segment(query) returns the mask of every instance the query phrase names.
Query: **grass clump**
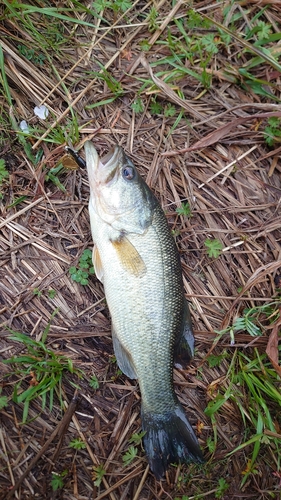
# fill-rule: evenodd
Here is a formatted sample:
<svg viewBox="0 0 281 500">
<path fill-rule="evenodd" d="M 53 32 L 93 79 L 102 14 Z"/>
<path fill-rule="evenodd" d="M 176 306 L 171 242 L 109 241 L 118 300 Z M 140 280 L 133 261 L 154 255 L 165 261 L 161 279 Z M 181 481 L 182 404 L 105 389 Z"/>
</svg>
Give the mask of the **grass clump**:
<svg viewBox="0 0 281 500">
<path fill-rule="evenodd" d="M 41 399 L 42 411 L 47 407 L 47 396 L 49 410 L 51 413 L 54 403 L 54 396 L 58 396 L 61 406 L 63 406 L 62 389 L 62 384 L 63 376 L 67 374 L 75 374 L 82 377 L 82 372 L 78 369 L 74 367 L 72 361 L 65 356 L 57 353 L 48 347 L 46 343 L 50 326 L 49 322 L 43 333 L 41 341 L 34 340 L 27 335 L 13 331 L 10 340 L 22 344 L 25 348 L 27 352 L 19 356 L 14 356 L 11 358 L 3 361 L 3 363 L 12 365 L 13 369 L 12 374 L 16 375 L 18 379 L 14 385 L 13 396 L 14 403 L 23 403 L 23 411 L 22 422 L 25 423 L 27 419 L 31 401 L 37 398 Z M 28 382 L 28 388 L 26 389 L 26 382 Z M 51 316 L 53 317 L 57 311 Z"/>
<path fill-rule="evenodd" d="M 217 387 L 210 394 L 211 398 L 204 413 L 211 418 L 214 432 L 214 439 L 209 438 L 209 451 L 214 452 L 217 444 L 217 426 L 216 421 L 226 403 L 231 402 L 239 411 L 244 427 L 243 442 L 228 454 L 231 455 L 245 449 L 249 458 L 241 471 L 241 487 L 245 484 L 250 474 L 255 474 L 259 472 L 259 458 L 263 453 L 264 446 L 270 448 L 276 457 L 280 456 L 281 450 L 281 440 L 279 432 L 278 421 L 281 409 L 280 377 L 278 373 L 273 367 L 266 353 L 260 353 L 257 348 L 242 351 L 235 349 L 230 362 L 224 383 Z M 279 321 L 280 313 L 279 306 L 281 302 L 277 301 L 270 304 L 245 310 L 244 315 L 236 320 L 232 327 L 228 329 L 228 333 L 243 330 L 253 336 L 262 335 L 262 320 L 266 320 L 273 326 L 275 322 Z M 209 362 L 210 366 L 216 366 L 215 355 L 211 355 Z M 278 459 L 275 466 L 280 470 L 281 464 Z M 279 354 L 281 351 L 281 346 L 279 346 Z"/>
</svg>

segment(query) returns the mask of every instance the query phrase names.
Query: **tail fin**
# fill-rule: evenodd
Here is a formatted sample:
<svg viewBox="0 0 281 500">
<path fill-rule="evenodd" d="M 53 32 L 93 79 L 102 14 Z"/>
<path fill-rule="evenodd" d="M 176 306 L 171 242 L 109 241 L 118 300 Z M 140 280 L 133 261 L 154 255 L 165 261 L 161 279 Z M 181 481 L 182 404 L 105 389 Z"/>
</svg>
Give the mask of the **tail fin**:
<svg viewBox="0 0 281 500">
<path fill-rule="evenodd" d="M 142 426 L 144 431 L 146 431 L 143 440 L 148 462 L 153 473 L 158 481 L 162 477 L 169 463 L 184 463 L 197 462 L 202 463 L 204 460 L 200 447 L 191 425 L 185 415 L 181 405 L 178 402 L 175 410 L 163 414 L 147 413 L 143 410 L 142 413 Z"/>
</svg>

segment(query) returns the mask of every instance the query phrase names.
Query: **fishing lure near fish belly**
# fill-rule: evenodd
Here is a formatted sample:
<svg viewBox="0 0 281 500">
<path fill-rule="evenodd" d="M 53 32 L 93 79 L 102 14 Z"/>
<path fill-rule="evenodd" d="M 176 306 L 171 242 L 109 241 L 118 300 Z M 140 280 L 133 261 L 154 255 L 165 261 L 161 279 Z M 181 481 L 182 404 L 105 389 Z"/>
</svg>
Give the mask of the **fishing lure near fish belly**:
<svg viewBox="0 0 281 500">
<path fill-rule="evenodd" d="M 196 437 L 173 388 L 173 362 L 186 363 L 194 351 L 194 340 L 189 311 L 184 295 L 179 256 L 164 214 L 157 200 L 121 147 L 117 146 L 100 160 L 92 143 L 88 140 L 85 144 L 86 163 L 90 186 L 89 214 L 94 245 L 93 261 L 97 277 L 102 281 L 112 321 L 112 334 L 114 350 L 119 367 L 129 378 L 138 379 L 142 398 L 141 408 L 142 426 L 145 433 L 143 441 L 149 465 L 157 479 L 161 478 L 169 463 L 203 462 L 203 456 Z"/>
</svg>

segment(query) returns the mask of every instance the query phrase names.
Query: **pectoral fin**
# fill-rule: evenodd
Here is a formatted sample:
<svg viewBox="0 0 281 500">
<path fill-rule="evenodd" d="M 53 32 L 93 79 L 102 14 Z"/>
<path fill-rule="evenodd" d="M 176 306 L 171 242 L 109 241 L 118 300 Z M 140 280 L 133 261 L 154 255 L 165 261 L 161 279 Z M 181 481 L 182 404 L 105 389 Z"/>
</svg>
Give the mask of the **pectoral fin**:
<svg viewBox="0 0 281 500">
<path fill-rule="evenodd" d="M 146 267 L 144 262 L 137 250 L 131 242 L 124 236 L 120 240 L 116 240 L 111 242 L 114 247 L 116 251 L 121 264 L 124 269 L 130 273 L 136 276 L 140 276 L 144 275 L 146 271 Z"/>
<path fill-rule="evenodd" d="M 174 365 L 180 368 L 184 368 L 188 365 L 192 358 L 194 354 L 194 337 L 192 327 L 191 317 L 187 301 L 185 299 L 182 327 L 175 344 L 174 359 Z"/>
<path fill-rule="evenodd" d="M 114 352 L 116 357 L 117 362 L 119 367 L 126 376 L 132 379 L 137 379 L 137 377 L 132 358 L 130 354 L 122 345 L 115 333 L 114 328 L 112 325 L 112 335 Z"/>
<path fill-rule="evenodd" d="M 103 283 L 104 272 L 103 269 L 100 257 L 100 255 L 96 246 L 96 244 L 93 249 L 92 259 L 94 268 L 95 269 L 95 273 L 98 279 Z"/>
</svg>

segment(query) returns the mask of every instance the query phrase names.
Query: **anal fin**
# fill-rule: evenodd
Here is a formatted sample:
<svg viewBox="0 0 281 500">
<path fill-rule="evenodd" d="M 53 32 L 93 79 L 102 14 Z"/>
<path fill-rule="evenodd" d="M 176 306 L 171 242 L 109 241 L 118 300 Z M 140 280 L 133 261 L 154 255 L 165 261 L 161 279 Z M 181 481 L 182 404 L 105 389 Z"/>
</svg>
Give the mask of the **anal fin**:
<svg viewBox="0 0 281 500">
<path fill-rule="evenodd" d="M 136 379 L 138 378 L 135 370 L 132 358 L 130 354 L 123 346 L 119 340 L 114 330 L 114 328 L 112 325 L 112 333 L 113 345 L 114 351 L 118 365 L 122 372 L 128 377 L 132 379 Z"/>
</svg>

